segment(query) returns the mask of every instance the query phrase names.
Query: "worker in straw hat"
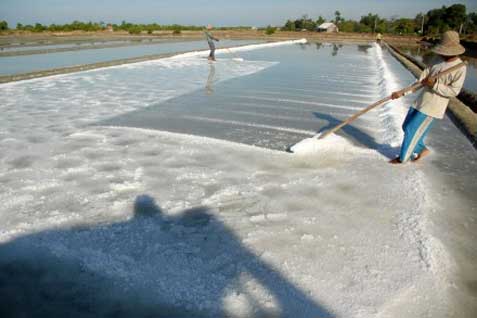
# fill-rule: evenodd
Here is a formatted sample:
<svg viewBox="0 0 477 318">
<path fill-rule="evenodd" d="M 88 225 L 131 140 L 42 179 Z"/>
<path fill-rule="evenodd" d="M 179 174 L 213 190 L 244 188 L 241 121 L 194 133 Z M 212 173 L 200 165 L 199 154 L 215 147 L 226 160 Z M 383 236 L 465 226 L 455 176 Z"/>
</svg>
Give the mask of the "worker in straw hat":
<svg viewBox="0 0 477 318">
<path fill-rule="evenodd" d="M 210 49 L 210 53 L 208 59 L 214 61 L 215 61 L 215 45 L 214 41 L 219 41 L 219 39 L 213 36 L 210 32 L 213 28 L 212 25 L 209 24 L 204 32 L 207 41 Z"/>
<path fill-rule="evenodd" d="M 382 34 L 381 33 L 377 33 L 376 37 L 376 41 L 377 43 L 381 43 L 382 41 Z"/>
<path fill-rule="evenodd" d="M 424 140 L 435 119 L 442 119 L 444 115 L 449 102 L 449 98 L 457 96 L 462 88 L 465 79 L 466 71 L 465 66 L 459 68 L 444 76 L 434 79 L 430 78 L 440 72 L 462 62 L 459 56 L 465 52 L 465 48 L 460 43 L 459 34 L 454 31 L 447 31 L 442 36 L 440 43 L 433 47 L 432 51 L 438 55 L 441 59 L 438 63 L 427 67 L 422 73 L 419 79 L 424 86 L 420 94 L 414 103 L 410 108 L 402 126 L 404 133 L 404 137 L 399 156 L 389 162 L 393 164 L 398 164 L 407 162 L 408 160 L 417 161 L 428 155 L 431 151 L 424 145 Z M 391 95 L 394 100 L 404 95 L 400 92 L 395 92 Z"/>
</svg>

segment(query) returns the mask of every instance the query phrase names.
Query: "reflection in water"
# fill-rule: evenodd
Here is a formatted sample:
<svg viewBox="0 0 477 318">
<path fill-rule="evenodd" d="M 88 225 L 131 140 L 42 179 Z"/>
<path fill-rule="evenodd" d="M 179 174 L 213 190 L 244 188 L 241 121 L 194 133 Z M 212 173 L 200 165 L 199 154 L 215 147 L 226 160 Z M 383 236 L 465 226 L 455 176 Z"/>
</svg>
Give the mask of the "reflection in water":
<svg viewBox="0 0 477 318">
<path fill-rule="evenodd" d="M 333 44 L 327 43 L 324 44 L 320 42 L 316 42 L 315 45 L 316 45 L 316 49 L 319 50 L 324 47 L 328 47 L 330 46 L 332 47 L 332 51 L 331 55 L 333 56 L 337 56 L 338 51 L 344 46 L 341 44 L 331 43 Z M 307 43 L 307 45 L 310 45 L 310 43 Z"/>
<path fill-rule="evenodd" d="M 306 50 L 309 45 L 310 47 L 311 43 L 307 42 L 305 43 L 299 43 L 299 45 L 302 50 Z"/>
<path fill-rule="evenodd" d="M 332 54 L 330 55 L 335 56 L 337 56 L 339 49 L 340 49 L 344 46 L 341 44 L 333 44 Z"/>
<path fill-rule="evenodd" d="M 204 49 L 204 41 L 192 41 L 175 42 L 169 41 L 158 42 L 151 45 L 147 44 L 118 47 L 112 47 L 97 49 L 92 47 L 84 50 L 20 56 L 0 57 L 0 75 L 9 75 L 39 71 L 56 68 L 74 66 L 74 65 L 98 63 L 102 62 L 139 57 L 150 55 L 177 53 Z M 217 48 L 227 47 L 257 43 L 261 43 L 261 41 L 245 40 L 229 40 L 225 39 L 219 42 Z"/>
<path fill-rule="evenodd" d="M 214 62 L 210 62 L 209 60 L 209 72 L 206 85 L 205 87 L 207 96 L 208 95 L 212 95 L 213 93 L 213 86 L 216 72 Z"/>
<path fill-rule="evenodd" d="M 373 47 L 372 46 L 368 44 L 364 44 L 360 45 L 357 45 L 357 48 L 359 52 L 362 52 L 367 54 L 369 49 Z"/>
</svg>

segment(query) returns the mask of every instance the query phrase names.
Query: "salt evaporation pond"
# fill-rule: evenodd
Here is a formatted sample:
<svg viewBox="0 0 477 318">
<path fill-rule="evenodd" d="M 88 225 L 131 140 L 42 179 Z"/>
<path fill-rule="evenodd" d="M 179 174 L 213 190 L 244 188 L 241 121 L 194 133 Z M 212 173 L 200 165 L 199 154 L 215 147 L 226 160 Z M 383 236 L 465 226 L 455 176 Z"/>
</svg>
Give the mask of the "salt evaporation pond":
<svg viewBox="0 0 477 318">
<path fill-rule="evenodd" d="M 69 49 L 69 48 L 73 49 L 81 47 L 88 47 L 94 48 L 95 45 L 121 44 L 127 44 L 127 41 L 107 41 L 103 42 L 83 42 L 55 44 L 49 44 L 33 45 L 29 44 L 25 45 L 16 45 L 12 46 L 0 47 L 0 52 L 18 52 L 42 50 L 63 49 Z"/>
<path fill-rule="evenodd" d="M 55 41 L 44 41 L 42 45 L 42 43 L 24 43 L 26 44 L 13 43 L 8 46 L 0 47 L 0 52 L 16 52 L 31 51 L 51 49 L 59 49 L 92 48 L 96 46 L 109 45 L 123 45 L 132 44 L 147 43 L 168 42 L 161 39 L 149 39 L 139 40 L 134 39 L 132 40 L 105 40 L 93 41 L 89 40 L 67 41 L 66 43 L 56 44 L 55 45 Z"/>
<path fill-rule="evenodd" d="M 1 312 L 18 315 L 25 312 L 44 315 L 143 317 L 160 314 L 173 317 L 472 317 L 475 305 L 460 276 L 472 277 L 472 262 L 468 261 L 475 239 L 475 177 L 477 158 L 471 145 L 447 119 L 435 127 L 428 142 L 434 154 L 424 163 L 399 167 L 390 166 L 386 160 L 395 155 L 401 138 L 400 125 L 412 96 L 368 114 L 340 133 L 350 144 L 299 156 L 284 152 L 285 147 L 334 124 L 397 88 L 408 85 L 415 79 L 387 53 L 376 45 L 292 44 L 269 47 L 262 45 L 233 50 L 245 60 L 240 62 L 220 53 L 216 64 L 211 64 L 196 54 L 1 85 L 0 150 L 0 190 L 1 213 L 0 252 Z M 467 274 L 457 275 L 456 256 Z"/>
<path fill-rule="evenodd" d="M 15 56 L 0 57 L 0 75 L 11 75 L 51 69 L 85 64 L 89 64 L 150 55 L 162 54 L 195 50 L 202 50 L 207 48 L 207 43 L 204 41 L 185 41 L 183 42 L 166 42 L 150 44 L 98 49 L 88 49 L 77 51 L 40 54 Z M 218 43 L 217 48 L 263 42 L 259 40 L 228 40 L 224 39 Z"/>
</svg>

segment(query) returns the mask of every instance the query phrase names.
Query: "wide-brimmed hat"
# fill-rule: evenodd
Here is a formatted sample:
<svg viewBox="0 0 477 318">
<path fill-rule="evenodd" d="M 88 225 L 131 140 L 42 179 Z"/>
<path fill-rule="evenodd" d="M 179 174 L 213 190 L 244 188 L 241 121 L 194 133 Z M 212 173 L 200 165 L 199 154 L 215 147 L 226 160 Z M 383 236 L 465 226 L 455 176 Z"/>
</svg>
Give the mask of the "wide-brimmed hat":
<svg viewBox="0 0 477 318">
<path fill-rule="evenodd" d="M 454 31 L 446 31 L 442 36 L 440 43 L 433 47 L 432 50 L 434 53 L 445 56 L 455 56 L 463 54 L 465 52 L 465 48 L 460 44 L 459 34 Z"/>
</svg>

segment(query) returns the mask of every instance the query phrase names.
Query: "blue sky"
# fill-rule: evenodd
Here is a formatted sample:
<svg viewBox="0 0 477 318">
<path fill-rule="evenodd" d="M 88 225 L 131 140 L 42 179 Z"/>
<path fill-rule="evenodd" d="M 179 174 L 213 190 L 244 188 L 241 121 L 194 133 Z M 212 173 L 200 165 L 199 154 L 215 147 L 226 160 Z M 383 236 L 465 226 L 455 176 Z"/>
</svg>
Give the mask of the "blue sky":
<svg viewBox="0 0 477 318">
<path fill-rule="evenodd" d="M 70 22 L 74 20 L 119 23 L 123 20 L 136 23 L 187 24 L 204 25 L 211 23 L 218 26 L 225 25 L 240 25 L 261 26 L 270 24 L 275 25 L 282 25 L 287 18 L 297 18 L 306 13 L 313 19 L 321 15 L 327 19 L 332 18 L 335 11 L 339 10 L 343 17 L 357 19 L 368 12 L 372 12 L 388 18 L 393 16 L 412 17 L 419 12 L 426 12 L 431 9 L 444 5 L 448 6 L 455 3 L 466 4 L 468 12 L 477 10 L 477 1 L 473 0 L 450 1 L 442 0 L 337 0 L 330 1 L 316 0 L 242 0 L 238 1 L 216 0 L 105 0 L 0 0 L 0 20 L 6 20 L 10 26 L 15 26 L 17 22 L 28 24 L 39 22 L 45 24 Z"/>
</svg>

